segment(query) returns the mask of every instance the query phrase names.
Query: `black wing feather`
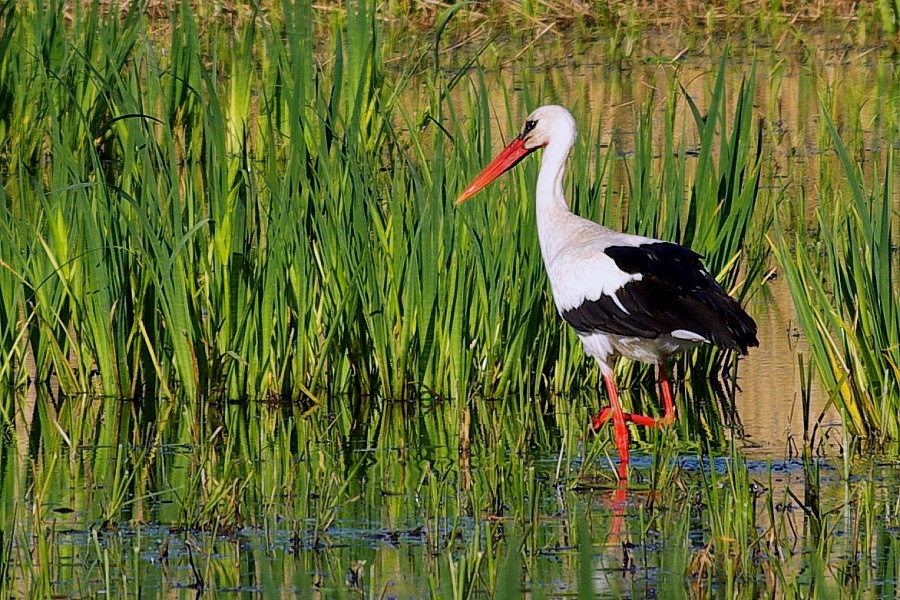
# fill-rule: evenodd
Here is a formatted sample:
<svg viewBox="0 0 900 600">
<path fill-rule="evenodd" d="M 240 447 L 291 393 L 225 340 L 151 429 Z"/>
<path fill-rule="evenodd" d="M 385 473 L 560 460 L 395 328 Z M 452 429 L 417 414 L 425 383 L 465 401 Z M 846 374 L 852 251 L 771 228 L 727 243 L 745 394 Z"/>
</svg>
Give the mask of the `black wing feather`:
<svg viewBox="0 0 900 600">
<path fill-rule="evenodd" d="M 613 246 L 605 249 L 605 253 L 611 257 L 619 268 L 630 274 L 641 273 L 642 279 L 628 283 L 616 292 L 618 303 L 610 296 L 587 300 L 579 306 L 563 312 L 564 319 L 580 333 L 603 332 L 618 335 L 653 339 L 676 330 L 685 330 L 698 334 L 718 346 L 746 354 L 748 347 L 758 345 L 756 324 L 734 299 L 727 295 L 702 264 L 700 255 L 677 244 L 660 242 L 636 246 Z"/>
</svg>

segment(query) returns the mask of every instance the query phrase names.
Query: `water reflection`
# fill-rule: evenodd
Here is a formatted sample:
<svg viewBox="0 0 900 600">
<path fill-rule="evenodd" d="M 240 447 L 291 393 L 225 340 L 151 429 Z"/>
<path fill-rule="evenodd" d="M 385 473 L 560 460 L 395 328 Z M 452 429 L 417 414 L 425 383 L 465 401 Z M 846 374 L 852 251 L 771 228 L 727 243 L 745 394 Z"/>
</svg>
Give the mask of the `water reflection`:
<svg viewBox="0 0 900 600">
<path fill-rule="evenodd" d="M 897 476 L 892 468 L 857 462 L 861 480 L 847 479 L 837 460 L 749 460 L 737 448 L 708 452 L 686 449 L 680 431 L 662 431 L 644 440 L 633 461 L 631 483 L 619 484 L 607 458 L 612 449 L 605 436 L 586 437 L 584 423 L 593 406 L 558 405 L 570 415 L 546 415 L 556 434 L 547 445 L 510 424 L 490 429 L 501 420 L 478 417 L 479 410 L 503 410 L 502 403 L 487 407 L 371 401 L 363 412 L 354 398 L 333 398 L 312 412 L 300 405 L 173 403 L 166 421 L 145 422 L 140 406 L 100 399 L 49 397 L 39 392 L 32 422 L 2 444 L 2 530 L 10 533 L 14 589 L 24 593 L 38 585 L 63 596 L 97 586 L 106 567 L 125 575 L 108 583 L 111 596 L 140 588 L 142 597 L 183 597 L 213 591 L 326 597 L 383 592 L 388 597 L 426 597 L 462 588 L 495 590 L 509 573 L 526 573 L 523 592 L 545 597 L 583 590 L 586 575 L 595 594 L 639 598 L 650 592 L 682 593 L 686 575 L 707 594 L 721 591 L 721 556 L 744 546 L 753 552 L 734 567 L 762 589 L 776 559 L 808 569 L 806 550 L 828 541 L 827 563 L 840 568 L 847 553 L 869 556 L 884 572 L 898 544 L 882 527 L 861 531 L 868 518 L 896 520 L 890 500 Z M 36 579 L 22 556 L 45 556 L 49 580 Z M 13 405 L 28 406 L 25 396 L 14 396 Z M 26 451 L 20 454 L 17 440 L 25 440 Z"/>
<path fill-rule="evenodd" d="M 735 409 L 740 416 L 740 425 L 736 438 L 745 452 L 756 458 L 770 457 L 776 460 L 798 454 L 799 447 L 803 445 L 804 431 L 800 360 L 807 356 L 807 347 L 794 319 L 792 302 L 785 282 L 776 278 L 767 285 L 767 298 L 751 308 L 759 328 L 760 348 L 741 361 L 739 372 L 739 393 L 735 395 Z M 809 422 L 821 422 L 820 445 L 815 448 L 816 452 L 834 455 L 840 451 L 838 432 L 825 435 L 830 430 L 840 428 L 840 417 L 835 407 L 831 405 L 818 380 L 814 378 L 810 390 Z"/>
</svg>

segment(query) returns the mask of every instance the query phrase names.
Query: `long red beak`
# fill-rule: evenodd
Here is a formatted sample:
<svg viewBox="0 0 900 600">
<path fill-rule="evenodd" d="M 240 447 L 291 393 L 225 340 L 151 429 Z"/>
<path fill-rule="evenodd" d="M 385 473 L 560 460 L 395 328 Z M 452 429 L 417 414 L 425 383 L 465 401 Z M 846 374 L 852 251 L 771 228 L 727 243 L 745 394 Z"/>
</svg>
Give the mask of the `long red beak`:
<svg viewBox="0 0 900 600">
<path fill-rule="evenodd" d="M 502 174 L 512 168 L 526 156 L 538 148 L 525 148 L 523 139 L 517 137 L 481 172 L 459 196 L 455 202 L 456 206 L 474 195 L 493 181 Z"/>
</svg>

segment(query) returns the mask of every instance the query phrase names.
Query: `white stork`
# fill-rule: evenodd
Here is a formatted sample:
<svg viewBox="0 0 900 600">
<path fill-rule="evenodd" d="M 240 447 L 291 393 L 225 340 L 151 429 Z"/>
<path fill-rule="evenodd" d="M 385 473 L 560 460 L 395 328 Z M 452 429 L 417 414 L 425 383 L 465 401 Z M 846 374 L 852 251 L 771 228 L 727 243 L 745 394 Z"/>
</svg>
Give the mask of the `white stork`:
<svg viewBox="0 0 900 600">
<path fill-rule="evenodd" d="M 749 346 L 758 346 L 756 323 L 721 287 L 702 264 L 700 255 L 675 243 L 617 232 L 572 213 L 562 191 L 566 161 L 576 137 L 575 121 L 567 109 L 549 104 L 530 113 L 518 135 L 472 182 L 455 202 L 464 202 L 538 148 L 544 148 L 536 189 L 536 216 L 541 252 L 559 314 L 577 331 L 587 353 L 598 362 L 611 403 L 592 418 L 592 427 L 596 430 L 612 416 L 616 444 L 620 457 L 618 475 L 623 481 L 627 476 L 629 436 L 626 421 L 651 427 L 674 422 L 674 403 L 664 364 L 670 356 L 703 342 L 746 355 Z M 612 366 L 617 357 L 657 364 L 666 415 L 660 419 L 622 412 Z"/>
</svg>

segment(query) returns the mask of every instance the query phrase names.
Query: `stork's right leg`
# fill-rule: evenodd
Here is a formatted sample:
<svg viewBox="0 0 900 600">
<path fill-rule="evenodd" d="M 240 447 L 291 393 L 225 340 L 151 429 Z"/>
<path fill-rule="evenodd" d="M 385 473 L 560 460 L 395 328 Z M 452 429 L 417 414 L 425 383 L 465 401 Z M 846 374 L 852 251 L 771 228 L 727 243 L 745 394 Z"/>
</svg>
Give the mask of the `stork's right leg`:
<svg viewBox="0 0 900 600">
<path fill-rule="evenodd" d="M 659 379 L 664 403 L 665 413 L 665 417 L 659 421 L 666 425 L 673 425 L 675 418 L 674 405 L 671 387 L 666 371 L 665 361 L 660 360 L 658 364 Z"/>
</svg>

